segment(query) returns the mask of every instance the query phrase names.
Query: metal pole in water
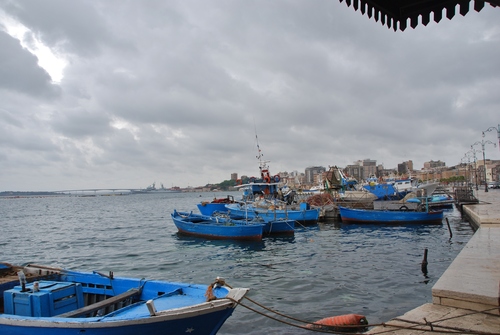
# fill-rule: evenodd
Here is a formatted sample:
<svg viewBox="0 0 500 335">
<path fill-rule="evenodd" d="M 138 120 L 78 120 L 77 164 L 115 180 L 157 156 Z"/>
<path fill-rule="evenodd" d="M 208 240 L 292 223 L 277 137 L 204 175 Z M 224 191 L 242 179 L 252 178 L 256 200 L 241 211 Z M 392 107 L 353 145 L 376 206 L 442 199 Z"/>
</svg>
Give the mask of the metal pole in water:
<svg viewBox="0 0 500 335">
<path fill-rule="evenodd" d="M 450 234 L 450 239 L 451 239 L 453 235 L 451 229 L 448 218 L 446 216 L 445 220 L 446 219 L 447 226 Z"/>
<path fill-rule="evenodd" d="M 428 273 L 427 268 L 427 264 L 428 264 L 427 260 L 428 250 L 426 247 L 424 250 L 424 258 L 421 265 L 421 269 L 425 276 Z"/>
</svg>

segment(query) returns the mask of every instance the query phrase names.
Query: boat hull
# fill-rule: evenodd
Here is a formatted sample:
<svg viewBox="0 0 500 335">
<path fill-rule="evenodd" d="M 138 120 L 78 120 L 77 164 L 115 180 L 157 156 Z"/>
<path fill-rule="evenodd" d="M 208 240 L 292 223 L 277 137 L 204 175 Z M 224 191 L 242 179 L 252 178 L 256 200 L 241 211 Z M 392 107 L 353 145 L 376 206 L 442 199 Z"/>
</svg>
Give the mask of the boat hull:
<svg viewBox="0 0 500 335">
<path fill-rule="evenodd" d="M 266 222 L 264 229 L 264 235 L 293 235 L 295 231 L 295 221 L 291 220 L 276 220 L 272 221 Z"/>
<path fill-rule="evenodd" d="M 66 321 L 59 318 L 46 318 L 50 320 L 29 320 L 22 318 L 0 318 L 0 333 L 3 335 L 62 335 L 75 334 L 98 335 L 135 335 L 139 334 L 158 335 L 183 335 L 187 333 L 190 328 L 198 334 L 202 334 L 211 335 L 216 334 L 224 322 L 233 313 L 233 308 L 228 304 L 217 311 L 213 310 L 209 312 L 200 315 L 193 311 L 192 315 L 181 319 L 174 318 L 173 316 L 163 316 L 151 318 L 151 320 L 142 320 L 140 323 L 136 321 L 121 321 L 102 323 L 97 320 L 93 322 L 66 322 L 62 323 L 59 321 Z"/>
<path fill-rule="evenodd" d="M 427 205 L 431 208 L 445 208 L 443 209 L 453 208 L 453 204 L 455 203 L 454 199 L 451 196 L 447 195 L 434 195 L 432 196 L 427 198 Z M 416 198 L 412 198 L 407 200 L 408 201 L 406 202 L 419 204 L 423 202 L 420 199 Z"/>
<path fill-rule="evenodd" d="M 261 218 L 266 222 L 282 220 L 289 220 L 304 224 L 316 224 L 319 219 L 320 210 L 316 208 L 312 209 L 294 210 L 286 210 L 258 208 L 258 207 L 247 205 L 249 207 L 242 206 L 239 204 L 231 204 L 225 206 L 232 217 L 255 219 L 253 218 Z"/>
<path fill-rule="evenodd" d="M 197 206 L 201 214 L 210 216 L 214 214 L 216 212 L 222 213 L 227 212 L 227 210 L 225 206 L 227 204 L 223 203 L 203 203 L 205 202 L 197 204 Z"/>
<path fill-rule="evenodd" d="M 201 203 L 197 204 L 197 206 L 199 210 L 202 215 L 212 216 L 215 213 L 226 213 L 227 211 L 226 207 L 224 206 L 227 204 L 231 204 L 235 203 L 234 198 L 232 195 L 228 195 L 227 197 L 223 198 L 214 198 L 211 202 L 203 201 Z"/>
<path fill-rule="evenodd" d="M 341 221 L 345 223 L 372 223 L 395 224 L 441 224 L 443 217 L 443 211 L 416 212 L 412 211 L 392 211 L 372 210 L 354 209 L 339 206 Z"/>
<path fill-rule="evenodd" d="M 243 221 L 239 222 L 227 219 L 194 214 L 174 211 L 171 215 L 172 219 L 178 230 L 181 234 L 212 239 L 250 240 L 261 240 L 265 225 L 262 223 L 246 223 Z"/>
</svg>

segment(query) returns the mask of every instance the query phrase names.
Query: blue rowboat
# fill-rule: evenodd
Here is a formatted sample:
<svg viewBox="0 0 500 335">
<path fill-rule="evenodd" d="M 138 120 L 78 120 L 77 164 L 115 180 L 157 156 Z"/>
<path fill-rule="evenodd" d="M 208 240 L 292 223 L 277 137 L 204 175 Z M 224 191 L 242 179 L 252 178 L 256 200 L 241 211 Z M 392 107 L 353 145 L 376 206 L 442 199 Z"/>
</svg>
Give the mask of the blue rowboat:
<svg viewBox="0 0 500 335">
<path fill-rule="evenodd" d="M 420 212 L 416 211 L 400 210 L 395 211 L 391 210 L 369 210 L 348 208 L 339 206 L 340 216 L 343 223 L 373 223 L 396 224 L 441 224 L 444 215 L 442 210 L 436 211 L 426 211 Z"/>
<path fill-rule="evenodd" d="M 179 232 L 183 234 L 207 238 L 216 239 L 250 240 L 261 240 L 265 224 L 261 222 L 257 222 L 242 220 L 236 220 L 224 217 L 210 216 L 185 212 L 177 212 L 175 209 L 171 216 L 171 217 Z"/>
<path fill-rule="evenodd" d="M 198 204 L 198 207 L 202 215 L 218 217 L 220 221 L 220 217 L 225 215 L 229 218 L 231 217 L 233 221 L 236 220 L 239 222 L 244 221 L 242 224 L 249 223 L 260 223 L 265 224 L 263 234 L 266 235 L 291 235 L 295 234 L 295 221 L 288 219 L 281 219 L 266 221 L 262 218 L 258 216 L 254 216 L 251 218 L 243 214 L 239 215 L 230 216 L 229 211 L 225 206 L 232 203 L 230 202 L 228 203 L 223 203 L 224 209 L 219 208 L 220 203 L 210 203 L 203 205 Z"/>
<path fill-rule="evenodd" d="M 198 208 L 201 214 L 210 216 L 217 212 L 222 213 L 227 212 L 225 205 L 235 203 L 234 198 L 233 196 L 229 195 L 225 198 L 216 198 L 214 199 L 210 202 L 204 201 L 198 204 L 197 205 Z"/>
<path fill-rule="evenodd" d="M 294 234 L 295 228 L 295 220 L 280 217 L 274 220 L 274 216 L 246 215 L 241 212 L 229 214 L 229 210 L 226 205 L 232 204 L 236 202 L 231 202 L 221 203 L 217 202 L 203 203 L 203 202 L 197 205 L 199 210 L 202 215 L 211 216 L 218 216 L 226 214 L 234 220 L 251 220 L 251 222 L 264 223 L 265 225 L 263 232 L 264 235 L 276 235 L 274 234 L 287 235 Z M 319 210 L 318 212 L 318 218 L 319 216 Z M 317 220 L 313 222 L 317 222 Z"/>
<path fill-rule="evenodd" d="M 437 194 L 431 196 L 426 199 L 428 206 L 432 208 L 452 208 L 455 202 L 452 196 L 451 196 L 447 194 Z M 416 198 L 411 198 L 406 200 L 406 202 L 411 203 L 415 203 L 420 204 L 422 203 L 422 199 Z"/>
<path fill-rule="evenodd" d="M 286 209 L 279 209 L 279 207 L 273 205 L 264 207 L 260 207 L 249 203 L 243 204 L 236 203 L 234 204 L 227 204 L 226 207 L 231 217 L 245 218 L 246 217 L 250 219 L 256 218 L 260 218 L 267 222 L 281 220 L 288 220 L 297 222 L 303 224 L 316 224 L 319 219 L 320 210 L 317 208 L 311 209 L 307 203 L 300 203 L 300 209 L 295 210 L 284 208 Z"/>
<path fill-rule="evenodd" d="M 225 206 L 227 204 L 223 203 L 204 202 L 200 202 L 202 203 L 197 204 L 197 206 L 201 214 L 204 215 L 210 216 L 218 212 L 218 213 L 227 212 L 227 210 Z"/>
<path fill-rule="evenodd" d="M 225 321 L 232 313 L 237 304 L 245 295 L 248 289 L 241 288 L 229 289 L 220 278 L 209 285 L 202 285 L 118 277 L 114 277 L 112 272 L 107 275 L 96 272 L 88 273 L 30 264 L 22 267 L 8 265 L 8 269 L 0 268 L 0 293 L 3 298 L 3 312 L 0 316 L 0 334 L 5 335 L 50 335 L 84 334 L 89 335 L 127 335 L 146 334 L 150 335 L 181 334 L 189 333 L 211 335 L 216 334 Z"/>
<path fill-rule="evenodd" d="M 295 231 L 295 220 L 279 219 L 277 220 L 273 220 L 266 222 L 265 223 L 264 231 L 264 235 L 293 235 Z"/>
</svg>

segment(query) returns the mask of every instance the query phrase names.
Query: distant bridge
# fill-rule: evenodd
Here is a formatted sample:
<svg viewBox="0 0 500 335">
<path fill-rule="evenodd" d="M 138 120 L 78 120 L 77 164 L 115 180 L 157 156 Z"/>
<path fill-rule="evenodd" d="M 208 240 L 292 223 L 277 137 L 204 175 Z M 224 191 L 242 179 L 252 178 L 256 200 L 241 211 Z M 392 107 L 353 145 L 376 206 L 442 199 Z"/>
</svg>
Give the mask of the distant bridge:
<svg viewBox="0 0 500 335">
<path fill-rule="evenodd" d="M 67 190 L 51 191 L 54 193 L 77 193 L 92 192 L 96 193 L 99 192 L 110 191 L 114 193 L 116 191 L 128 191 L 126 192 L 140 191 L 141 189 L 121 188 L 96 188 L 94 189 L 79 189 Z"/>
</svg>

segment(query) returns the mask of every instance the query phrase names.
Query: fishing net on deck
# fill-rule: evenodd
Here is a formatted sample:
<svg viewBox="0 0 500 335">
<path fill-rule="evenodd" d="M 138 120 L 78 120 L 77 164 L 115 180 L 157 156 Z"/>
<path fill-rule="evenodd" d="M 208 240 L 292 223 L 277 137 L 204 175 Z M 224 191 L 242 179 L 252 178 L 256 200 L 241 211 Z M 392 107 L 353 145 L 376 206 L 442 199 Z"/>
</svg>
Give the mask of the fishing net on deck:
<svg viewBox="0 0 500 335">
<path fill-rule="evenodd" d="M 329 205 L 334 203 L 334 199 L 332 195 L 328 192 L 324 192 L 324 193 L 313 195 L 307 198 L 306 201 L 310 206 L 322 206 Z"/>
</svg>

